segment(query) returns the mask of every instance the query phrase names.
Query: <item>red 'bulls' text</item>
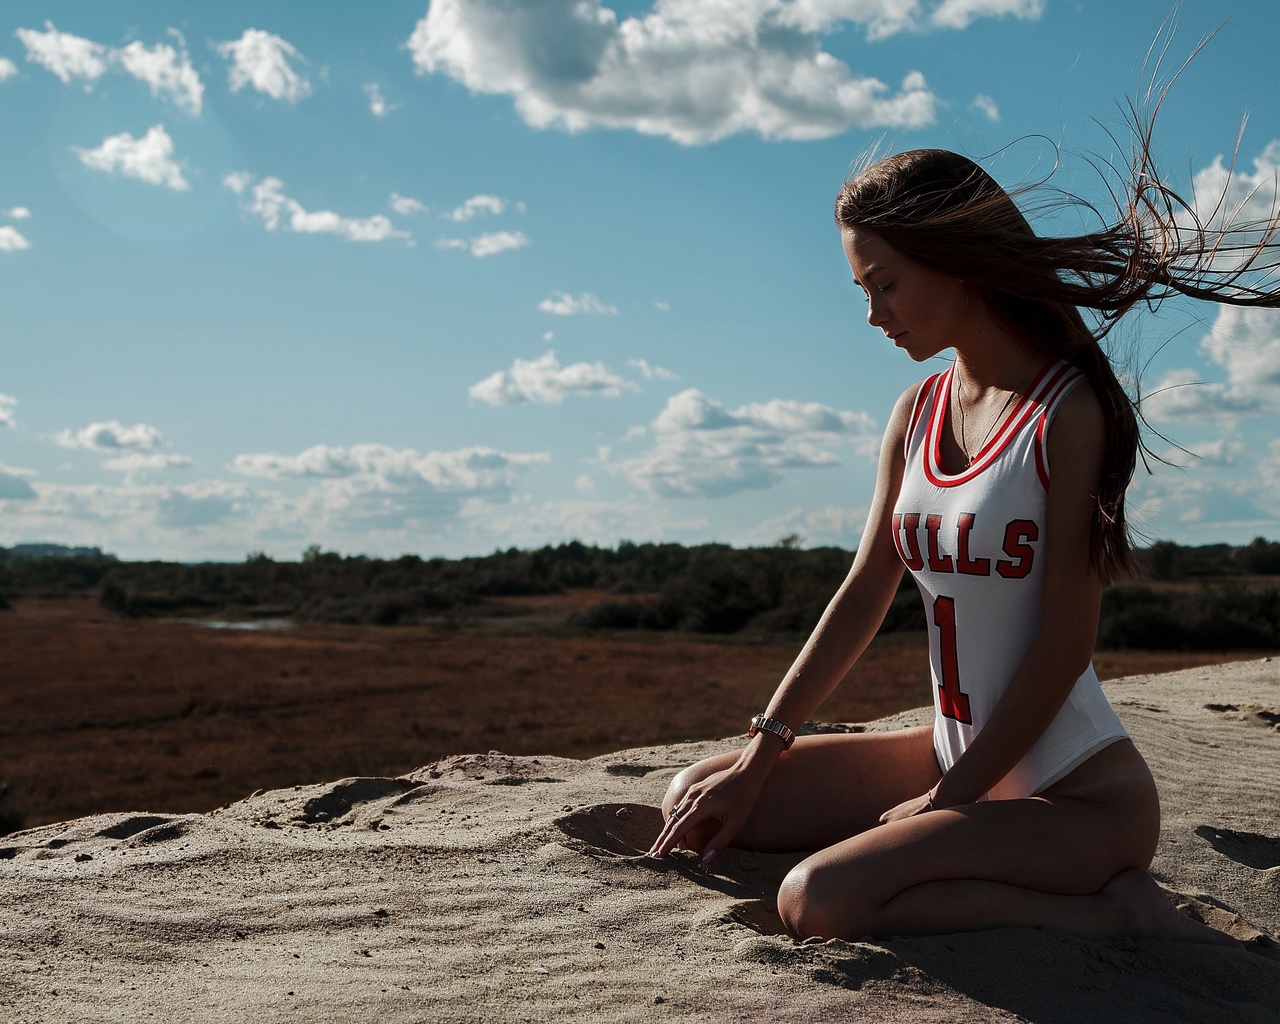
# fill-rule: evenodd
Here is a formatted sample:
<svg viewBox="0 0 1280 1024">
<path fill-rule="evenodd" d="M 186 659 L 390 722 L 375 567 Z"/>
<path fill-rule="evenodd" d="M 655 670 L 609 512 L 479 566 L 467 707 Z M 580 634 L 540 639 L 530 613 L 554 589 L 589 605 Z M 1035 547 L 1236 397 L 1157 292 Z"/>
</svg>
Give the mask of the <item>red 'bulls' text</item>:
<svg viewBox="0 0 1280 1024">
<path fill-rule="evenodd" d="M 975 520 L 974 513 L 963 513 L 958 516 L 954 531 L 944 531 L 941 515 L 914 513 L 895 513 L 892 518 L 894 543 L 907 569 L 919 572 L 927 567 L 933 573 L 958 573 L 968 575 L 991 576 L 993 567 L 992 557 L 971 553 L 970 538 Z M 1000 557 L 994 560 L 994 572 L 1005 579 L 1022 579 L 1031 572 L 1035 554 L 1034 542 L 1038 540 L 1039 530 L 1035 521 L 1016 519 L 1006 524 Z"/>
</svg>

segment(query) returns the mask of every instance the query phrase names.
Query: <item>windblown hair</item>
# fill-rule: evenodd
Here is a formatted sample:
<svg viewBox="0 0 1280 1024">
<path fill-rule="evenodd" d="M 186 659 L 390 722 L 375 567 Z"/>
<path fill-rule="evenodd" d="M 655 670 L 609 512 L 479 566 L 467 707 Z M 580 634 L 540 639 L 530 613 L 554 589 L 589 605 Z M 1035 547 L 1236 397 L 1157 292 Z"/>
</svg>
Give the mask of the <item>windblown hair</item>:
<svg viewBox="0 0 1280 1024">
<path fill-rule="evenodd" d="M 1152 164 L 1149 129 L 1142 133 L 1116 223 L 1077 237 L 1038 237 L 1009 194 L 972 160 L 944 150 L 916 150 L 885 157 L 855 174 L 839 193 L 834 211 L 840 227 L 870 230 L 917 264 L 964 281 L 1002 324 L 1030 348 L 1080 367 L 1101 403 L 1106 425 L 1105 454 L 1090 537 L 1090 562 L 1105 582 L 1133 573 L 1137 562 L 1126 519 L 1125 497 L 1142 443 L 1137 400 L 1125 392 L 1099 342 L 1137 303 L 1152 305 L 1175 293 L 1227 304 L 1280 307 L 1280 293 L 1267 276 L 1276 270 L 1277 217 L 1259 225 L 1227 222 L 1225 227 L 1206 227 L 1195 210 L 1161 181 Z M 1222 222 L 1225 191 L 1208 219 Z M 1093 327 L 1086 323 L 1080 309 L 1092 311 Z M 1069 196 L 1068 205 L 1091 207 Z"/>
</svg>

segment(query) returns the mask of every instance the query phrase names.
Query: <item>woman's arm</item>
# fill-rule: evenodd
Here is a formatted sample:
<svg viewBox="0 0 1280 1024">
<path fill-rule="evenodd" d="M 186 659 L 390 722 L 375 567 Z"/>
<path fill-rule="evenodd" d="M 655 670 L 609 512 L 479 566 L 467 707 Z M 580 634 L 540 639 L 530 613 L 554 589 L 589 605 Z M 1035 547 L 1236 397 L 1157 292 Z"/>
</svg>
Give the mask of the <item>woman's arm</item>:
<svg viewBox="0 0 1280 1024">
<path fill-rule="evenodd" d="M 1077 387 L 1065 398 L 1049 430 L 1048 451 L 1051 475 L 1047 501 L 1041 623 L 1018 669 L 981 732 L 935 788 L 930 804 L 935 808 L 973 802 L 990 790 L 1017 764 L 1048 727 L 1092 657 L 1098 625 L 1102 586 L 1089 557 L 1091 527 L 1105 441 L 1103 414 L 1097 398 L 1089 387 Z"/>
<path fill-rule="evenodd" d="M 904 470 L 904 443 L 919 385 L 913 386 L 898 399 L 882 442 L 874 496 L 866 525 L 851 569 L 764 712 L 794 729 L 806 722 L 854 664 L 875 635 L 896 592 L 904 567 L 893 541 L 892 517 Z"/>
<path fill-rule="evenodd" d="M 766 709 L 766 715 L 797 730 L 840 682 L 878 630 L 904 571 L 892 538 L 892 512 L 900 487 L 904 465 L 904 443 L 918 387 L 914 385 L 899 399 L 886 430 L 879 458 L 876 488 L 866 526 L 851 569 Z M 665 856 L 694 828 L 712 818 L 720 822 L 720 828 L 705 847 L 704 860 L 729 844 L 750 815 L 768 774 L 785 748 L 781 738 L 763 730 L 750 740 L 734 766 L 689 788 L 679 813 L 669 820 L 650 851 L 653 856 Z"/>
</svg>

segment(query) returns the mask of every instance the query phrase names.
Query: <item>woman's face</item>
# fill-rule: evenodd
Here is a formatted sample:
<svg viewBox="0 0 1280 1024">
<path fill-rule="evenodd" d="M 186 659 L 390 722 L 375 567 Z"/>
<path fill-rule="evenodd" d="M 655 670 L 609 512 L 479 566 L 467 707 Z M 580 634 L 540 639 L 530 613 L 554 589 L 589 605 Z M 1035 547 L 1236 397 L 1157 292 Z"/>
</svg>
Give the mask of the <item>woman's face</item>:
<svg viewBox="0 0 1280 1024">
<path fill-rule="evenodd" d="M 967 289 L 960 280 L 924 267 L 901 254 L 873 232 L 858 228 L 843 228 L 842 233 L 844 248 L 855 282 L 867 296 L 867 322 L 880 330 L 915 361 L 922 361 L 963 342 L 974 326 L 979 303 L 971 303 Z"/>
</svg>

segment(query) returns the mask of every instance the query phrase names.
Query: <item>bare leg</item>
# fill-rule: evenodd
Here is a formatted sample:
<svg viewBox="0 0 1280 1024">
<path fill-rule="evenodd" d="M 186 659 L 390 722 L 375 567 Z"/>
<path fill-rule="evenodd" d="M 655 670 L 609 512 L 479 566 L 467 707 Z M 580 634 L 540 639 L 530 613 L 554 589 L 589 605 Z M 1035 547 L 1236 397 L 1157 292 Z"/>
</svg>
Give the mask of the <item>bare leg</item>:
<svg viewBox="0 0 1280 1024">
<path fill-rule="evenodd" d="M 1180 913 L 1170 902 L 1165 893 L 1147 872 L 1130 869 L 1118 874 L 1103 887 L 1101 894 L 1117 906 L 1125 922 L 1127 933 L 1136 936 L 1163 938 L 1172 940 L 1219 944 L 1240 947 L 1241 943 L 1222 932 Z"/>
<path fill-rule="evenodd" d="M 752 815 L 733 843 L 735 847 L 772 852 L 820 849 L 877 826 L 880 814 L 905 800 L 928 791 L 941 777 L 932 745 L 932 728 L 925 727 L 884 733 L 841 734 L 801 737 L 780 757 L 766 783 Z M 706 759 L 682 771 L 672 780 L 663 802 L 664 815 L 669 814 L 691 785 L 736 763 L 738 753 L 732 752 Z M 689 833 L 685 845 L 698 851 L 719 827 L 715 822 Z"/>
<path fill-rule="evenodd" d="M 1234 944 L 1230 937 L 1178 915 L 1144 872 L 1154 851 L 1158 828 L 1158 803 L 1148 770 L 1130 743 L 1121 741 L 1105 749 L 1062 781 L 1034 798 L 987 802 L 933 811 L 869 830 L 820 851 L 798 865 L 783 882 L 778 909 L 790 932 L 798 936 L 858 938 L 865 935 L 924 934 L 1003 926 L 1043 926 L 1091 936 L 1146 935 Z"/>
</svg>

